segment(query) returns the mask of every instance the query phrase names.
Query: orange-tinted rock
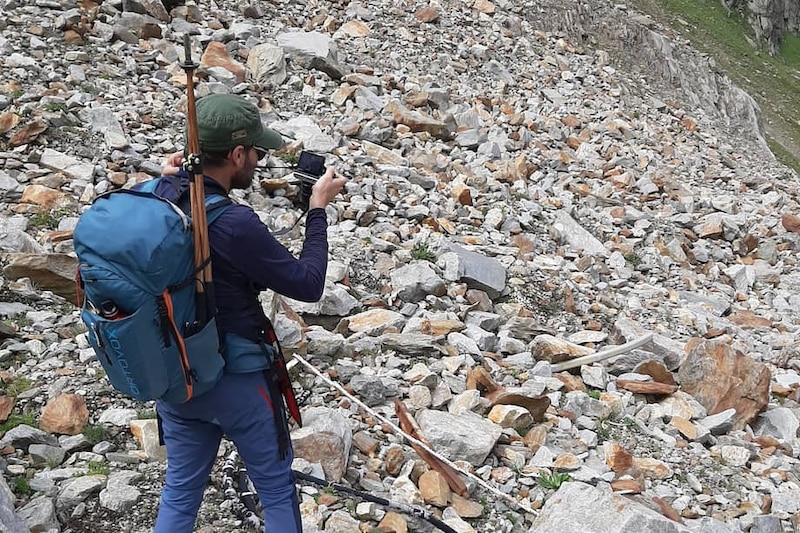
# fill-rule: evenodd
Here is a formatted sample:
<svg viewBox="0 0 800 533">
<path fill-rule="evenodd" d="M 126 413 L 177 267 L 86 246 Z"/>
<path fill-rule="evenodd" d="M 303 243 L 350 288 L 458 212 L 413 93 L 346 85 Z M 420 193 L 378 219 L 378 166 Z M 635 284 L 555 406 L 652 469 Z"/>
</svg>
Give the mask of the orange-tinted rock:
<svg viewBox="0 0 800 533">
<path fill-rule="evenodd" d="M 733 430 L 743 429 L 756 415 L 765 409 L 769 400 L 770 370 L 764 364 L 757 362 L 730 347 L 728 336 L 712 340 L 693 338 L 688 341 L 685 348 L 689 354 L 679 369 L 678 374 L 682 390 L 696 398 L 706 409 L 709 415 L 716 414 L 733 407 L 737 412 L 733 422 Z"/>
</svg>

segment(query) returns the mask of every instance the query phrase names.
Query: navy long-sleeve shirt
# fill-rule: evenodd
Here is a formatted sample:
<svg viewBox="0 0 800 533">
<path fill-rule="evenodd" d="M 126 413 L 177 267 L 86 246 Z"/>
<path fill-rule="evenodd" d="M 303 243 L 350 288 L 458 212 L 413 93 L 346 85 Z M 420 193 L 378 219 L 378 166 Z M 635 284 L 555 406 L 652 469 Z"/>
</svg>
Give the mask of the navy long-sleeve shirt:
<svg viewBox="0 0 800 533">
<path fill-rule="evenodd" d="M 256 342 L 264 326 L 258 294 L 262 291 L 268 289 L 297 300 L 313 302 L 320 298 L 324 288 L 328 254 L 327 237 L 327 221 L 324 209 L 318 208 L 309 210 L 306 216 L 306 234 L 301 254 L 297 259 L 274 237 L 250 207 L 238 203 L 228 206 L 209 228 L 209 241 L 214 291 L 217 308 L 217 327 L 221 334 L 232 333 Z M 204 180 L 205 196 L 218 195 L 227 197 L 226 190 L 207 175 Z M 167 178 L 156 188 L 156 194 L 174 200 L 176 195 L 173 179 Z M 181 187 L 188 187 L 188 176 L 180 174 Z M 188 204 L 188 193 L 180 203 Z"/>
</svg>

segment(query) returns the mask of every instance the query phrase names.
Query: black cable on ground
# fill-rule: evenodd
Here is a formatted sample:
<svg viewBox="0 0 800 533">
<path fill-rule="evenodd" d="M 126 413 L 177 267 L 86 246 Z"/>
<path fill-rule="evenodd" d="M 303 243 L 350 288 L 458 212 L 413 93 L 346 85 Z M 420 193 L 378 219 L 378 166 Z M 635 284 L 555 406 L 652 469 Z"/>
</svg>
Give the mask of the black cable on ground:
<svg viewBox="0 0 800 533">
<path fill-rule="evenodd" d="M 295 470 L 293 472 L 297 479 L 311 483 L 324 488 L 329 487 L 336 491 L 354 496 L 357 498 L 375 503 L 385 507 L 399 511 L 406 514 L 420 518 L 432 524 L 444 533 L 457 533 L 457 531 L 432 514 L 431 512 L 426 509 L 416 506 L 393 501 L 366 493 L 343 485 L 327 481 Z"/>
</svg>

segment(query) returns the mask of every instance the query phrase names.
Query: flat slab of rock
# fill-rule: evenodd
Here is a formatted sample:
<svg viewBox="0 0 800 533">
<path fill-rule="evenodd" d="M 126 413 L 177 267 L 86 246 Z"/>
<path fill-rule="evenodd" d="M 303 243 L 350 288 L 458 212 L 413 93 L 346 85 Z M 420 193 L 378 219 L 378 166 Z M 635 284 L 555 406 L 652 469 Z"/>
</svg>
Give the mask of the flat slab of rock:
<svg viewBox="0 0 800 533">
<path fill-rule="evenodd" d="M 623 496 L 602 490 L 590 485 L 578 482 L 569 482 L 561 485 L 558 491 L 547 500 L 539 516 L 534 522 L 530 531 L 553 533 L 574 533 L 580 531 L 599 533 L 639 533 L 643 532 L 676 533 L 686 533 L 704 531 L 710 533 L 711 529 L 689 529 L 673 521 L 650 509 Z"/>
<path fill-rule="evenodd" d="M 731 347 L 727 338 L 721 338 L 712 341 L 694 338 L 686 344 L 687 358 L 681 365 L 678 373 L 682 390 L 691 395 L 707 409 L 710 416 L 732 408 L 736 410 L 732 430 L 742 429 L 762 411 L 766 408 L 769 400 L 769 387 L 771 375 L 768 367 L 738 352 Z"/>
</svg>

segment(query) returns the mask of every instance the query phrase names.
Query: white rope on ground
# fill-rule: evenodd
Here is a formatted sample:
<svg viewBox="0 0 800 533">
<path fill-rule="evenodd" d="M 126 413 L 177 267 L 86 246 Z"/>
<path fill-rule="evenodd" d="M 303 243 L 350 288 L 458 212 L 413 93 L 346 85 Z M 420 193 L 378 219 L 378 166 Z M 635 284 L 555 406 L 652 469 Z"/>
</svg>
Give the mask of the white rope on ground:
<svg viewBox="0 0 800 533">
<path fill-rule="evenodd" d="M 462 469 L 449 460 L 433 450 L 429 446 L 408 434 L 395 424 L 382 415 L 376 412 L 349 393 L 339 384 L 334 382 L 324 375 L 310 363 L 298 354 L 294 354 L 291 356 L 303 364 L 317 376 L 362 408 L 371 415 L 380 420 L 392 428 L 394 432 L 423 449 L 452 468 L 468 477 L 493 494 L 511 503 L 514 507 L 537 516 L 538 512 L 508 495 L 495 488 L 473 474 Z"/>
</svg>

